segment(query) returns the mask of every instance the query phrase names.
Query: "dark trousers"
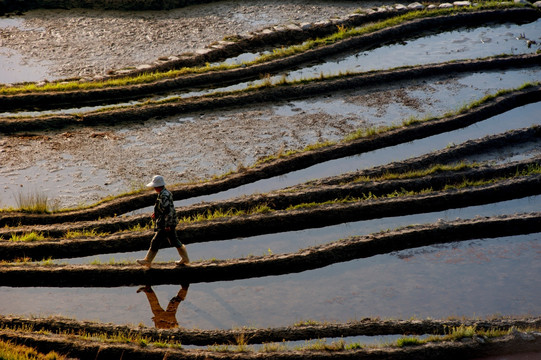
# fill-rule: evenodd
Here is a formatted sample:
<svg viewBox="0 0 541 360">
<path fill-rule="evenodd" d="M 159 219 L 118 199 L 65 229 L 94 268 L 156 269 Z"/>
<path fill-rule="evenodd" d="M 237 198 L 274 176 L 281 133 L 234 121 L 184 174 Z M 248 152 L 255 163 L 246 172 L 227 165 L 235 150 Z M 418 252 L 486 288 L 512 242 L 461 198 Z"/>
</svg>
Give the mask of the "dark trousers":
<svg viewBox="0 0 541 360">
<path fill-rule="evenodd" d="M 172 228 L 169 232 L 164 229 L 157 229 L 155 234 L 151 241 L 150 246 L 150 250 L 154 251 L 158 251 L 161 247 L 165 247 L 166 239 L 171 246 L 178 248 L 182 246 L 182 244 L 178 238 L 176 233 L 176 229 Z"/>
</svg>

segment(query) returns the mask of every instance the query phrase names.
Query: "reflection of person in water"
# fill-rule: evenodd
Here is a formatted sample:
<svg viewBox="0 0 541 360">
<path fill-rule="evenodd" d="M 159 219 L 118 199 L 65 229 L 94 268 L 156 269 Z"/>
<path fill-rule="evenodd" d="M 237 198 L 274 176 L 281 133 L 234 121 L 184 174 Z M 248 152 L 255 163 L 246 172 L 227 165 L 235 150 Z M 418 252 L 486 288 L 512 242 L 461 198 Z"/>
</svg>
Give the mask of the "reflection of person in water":
<svg viewBox="0 0 541 360">
<path fill-rule="evenodd" d="M 171 299 L 166 310 L 163 310 L 159 303 L 157 296 L 151 287 L 147 285 L 142 287 L 137 290 L 137 293 L 143 291 L 146 295 L 153 313 L 153 319 L 156 328 L 165 329 L 169 329 L 178 327 L 178 323 L 176 317 L 177 310 L 180 302 L 184 301 L 188 290 L 189 284 L 182 284 L 181 287 L 176 296 Z"/>
</svg>

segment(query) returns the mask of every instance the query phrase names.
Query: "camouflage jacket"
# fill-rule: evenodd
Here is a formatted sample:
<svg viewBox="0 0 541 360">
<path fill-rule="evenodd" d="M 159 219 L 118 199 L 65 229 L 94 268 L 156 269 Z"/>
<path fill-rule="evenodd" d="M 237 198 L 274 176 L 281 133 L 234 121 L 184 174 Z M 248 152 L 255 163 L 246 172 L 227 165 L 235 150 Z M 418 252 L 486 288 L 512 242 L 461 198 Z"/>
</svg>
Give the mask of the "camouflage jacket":
<svg viewBox="0 0 541 360">
<path fill-rule="evenodd" d="M 178 222 L 173 200 L 171 192 L 164 188 L 158 195 L 154 208 L 155 220 L 155 228 L 159 229 L 163 229 L 167 227 L 175 228 Z"/>
</svg>

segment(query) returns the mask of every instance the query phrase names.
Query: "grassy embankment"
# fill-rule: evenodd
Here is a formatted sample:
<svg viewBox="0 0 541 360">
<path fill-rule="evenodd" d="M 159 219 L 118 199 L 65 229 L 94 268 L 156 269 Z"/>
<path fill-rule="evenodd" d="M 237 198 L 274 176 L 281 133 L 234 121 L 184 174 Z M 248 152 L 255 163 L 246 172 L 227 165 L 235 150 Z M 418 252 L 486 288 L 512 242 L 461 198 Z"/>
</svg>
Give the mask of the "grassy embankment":
<svg viewBox="0 0 541 360">
<path fill-rule="evenodd" d="M 298 351 L 308 351 L 339 352 L 360 349 L 369 349 L 398 348 L 446 342 L 459 342 L 467 339 L 480 338 L 487 342 L 516 332 L 527 333 L 539 331 L 535 328 L 519 329 L 513 327 L 505 330 L 497 329 L 478 329 L 474 326 L 462 326 L 447 328 L 444 335 L 430 335 L 425 337 L 411 336 L 404 336 L 392 342 L 384 342 L 373 345 L 367 345 L 360 342 L 347 342 L 343 339 L 328 342 L 324 339 L 316 339 L 300 345 L 291 345 L 285 341 L 280 343 L 271 342 L 265 343 L 260 346 L 249 345 L 249 339 L 242 334 L 236 337 L 234 344 L 219 344 L 209 345 L 201 349 L 219 353 L 268 353 Z M 183 348 L 181 343 L 173 337 L 155 341 L 134 332 L 128 334 L 120 333 L 115 334 L 103 333 L 92 333 L 84 331 L 72 332 L 55 332 L 41 330 L 42 334 L 67 336 L 72 340 L 85 341 L 91 343 L 118 344 L 128 344 L 145 348 L 166 348 L 179 350 Z M 31 359 L 44 359 L 49 360 L 65 358 L 53 352 L 42 356 L 37 351 L 27 347 L 0 342 L 0 355 L 2 359 L 16 360 Z M 6 329 L 27 334 L 31 334 L 35 331 L 30 327 L 19 327 Z M 32 355 L 26 357 L 16 357 L 24 353 Z"/>
</svg>

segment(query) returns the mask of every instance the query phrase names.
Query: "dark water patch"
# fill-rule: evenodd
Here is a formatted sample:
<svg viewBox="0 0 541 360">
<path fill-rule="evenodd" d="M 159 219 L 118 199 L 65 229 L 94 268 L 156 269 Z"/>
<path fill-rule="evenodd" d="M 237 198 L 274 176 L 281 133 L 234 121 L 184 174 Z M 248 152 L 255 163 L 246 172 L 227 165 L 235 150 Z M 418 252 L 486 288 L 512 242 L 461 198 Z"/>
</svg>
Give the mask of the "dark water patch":
<svg viewBox="0 0 541 360">
<path fill-rule="evenodd" d="M 528 142 L 517 145 L 502 148 L 478 154 L 473 154 L 465 159 L 471 162 L 483 162 L 488 161 L 495 164 L 499 164 L 508 163 L 534 157 L 541 155 L 541 139 L 536 141 Z"/>
<path fill-rule="evenodd" d="M 293 322 L 310 320 L 340 322 L 367 317 L 408 318 L 415 316 L 420 318 L 475 317 L 536 313 L 539 306 L 540 288 L 533 285 L 541 273 L 541 234 L 534 234 L 486 240 L 479 239 L 460 243 L 425 247 L 414 252 L 410 250 L 353 261 L 303 273 L 246 280 L 191 285 L 185 300 L 179 307 L 176 316 L 181 327 L 204 329 L 242 327 L 268 327 L 288 325 Z M 152 314 L 146 296 L 136 292 L 137 288 L 121 287 L 113 289 L 97 288 L 92 289 L 70 288 L 59 289 L 45 288 L 18 289 L 14 288 L 1 288 L 0 313 L 31 314 L 45 316 L 53 314 L 103 322 L 143 324 L 153 327 Z M 163 306 L 178 293 L 180 285 L 152 287 Z"/>
</svg>

